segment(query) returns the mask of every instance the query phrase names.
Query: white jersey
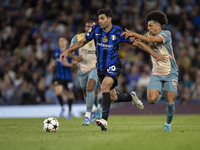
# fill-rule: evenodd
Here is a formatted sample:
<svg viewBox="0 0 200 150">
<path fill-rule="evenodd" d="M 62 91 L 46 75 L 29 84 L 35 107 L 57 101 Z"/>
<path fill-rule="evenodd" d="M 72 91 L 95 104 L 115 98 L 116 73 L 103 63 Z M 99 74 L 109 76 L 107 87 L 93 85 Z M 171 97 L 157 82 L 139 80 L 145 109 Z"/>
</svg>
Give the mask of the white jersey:
<svg viewBox="0 0 200 150">
<path fill-rule="evenodd" d="M 157 53 L 161 54 L 165 54 L 169 57 L 168 58 L 167 62 L 165 62 L 159 61 L 157 65 L 156 61 L 153 56 L 151 56 L 152 64 L 153 62 L 153 67 L 152 71 L 153 75 L 167 75 L 171 73 L 178 74 L 178 67 L 175 60 L 173 52 L 172 43 L 171 35 L 170 31 L 164 30 L 161 31 L 161 32 L 156 35 L 156 36 L 160 36 L 163 40 L 163 42 L 159 43 L 151 43 L 149 44 L 150 48 L 156 52 Z M 148 33 L 146 33 L 145 36 L 152 36 Z"/>
<path fill-rule="evenodd" d="M 83 59 L 80 63 L 79 61 L 79 68 L 83 74 L 84 73 L 85 73 L 95 68 L 96 68 L 96 50 L 94 40 L 91 41 L 82 47 L 75 51 L 75 54 L 78 55 L 82 55 Z M 78 34 L 74 36 L 71 42 L 71 43 L 70 47 L 71 46 L 77 42 L 81 40 L 85 37 L 85 33 L 80 33 L 82 34 Z"/>
</svg>

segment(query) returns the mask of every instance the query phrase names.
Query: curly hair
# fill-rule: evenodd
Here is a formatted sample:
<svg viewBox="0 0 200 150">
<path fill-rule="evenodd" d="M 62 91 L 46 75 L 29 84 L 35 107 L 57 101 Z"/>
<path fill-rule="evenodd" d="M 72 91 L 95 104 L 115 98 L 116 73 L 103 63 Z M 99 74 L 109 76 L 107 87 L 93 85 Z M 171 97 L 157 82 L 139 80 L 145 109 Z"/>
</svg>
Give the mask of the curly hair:
<svg viewBox="0 0 200 150">
<path fill-rule="evenodd" d="M 152 11 L 146 16 L 146 20 L 149 21 L 151 21 L 152 20 L 157 22 L 161 24 L 161 26 L 168 23 L 168 20 L 166 14 L 158 10 L 154 10 L 156 11 Z"/>
</svg>

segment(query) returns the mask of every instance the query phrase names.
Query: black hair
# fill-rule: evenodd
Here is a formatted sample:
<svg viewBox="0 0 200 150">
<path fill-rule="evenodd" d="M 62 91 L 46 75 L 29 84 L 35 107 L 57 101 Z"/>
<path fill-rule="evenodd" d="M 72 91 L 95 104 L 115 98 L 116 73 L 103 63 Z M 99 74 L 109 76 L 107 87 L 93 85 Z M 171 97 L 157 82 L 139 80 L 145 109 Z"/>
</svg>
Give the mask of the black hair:
<svg viewBox="0 0 200 150">
<path fill-rule="evenodd" d="M 161 26 L 168 23 L 168 20 L 166 14 L 161 11 L 157 10 L 153 11 L 152 11 L 146 16 L 146 20 L 149 21 L 155 21 L 161 24 Z"/>
<path fill-rule="evenodd" d="M 105 14 L 107 18 L 108 17 L 111 17 L 112 19 L 112 9 L 108 8 L 105 8 L 98 10 L 97 14 L 98 16 L 102 14 Z"/>
</svg>

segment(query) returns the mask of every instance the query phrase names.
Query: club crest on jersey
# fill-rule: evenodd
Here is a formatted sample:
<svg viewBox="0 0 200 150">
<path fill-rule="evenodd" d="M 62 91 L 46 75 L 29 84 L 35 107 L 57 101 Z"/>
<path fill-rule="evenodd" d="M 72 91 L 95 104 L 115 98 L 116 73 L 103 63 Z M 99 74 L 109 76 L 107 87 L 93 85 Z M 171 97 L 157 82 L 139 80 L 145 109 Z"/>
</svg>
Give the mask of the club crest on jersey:
<svg viewBox="0 0 200 150">
<path fill-rule="evenodd" d="M 108 42 L 108 38 L 106 37 L 104 37 L 103 40 L 104 43 L 107 43 Z"/>
<path fill-rule="evenodd" d="M 116 35 L 112 35 L 112 40 L 116 40 Z"/>
</svg>

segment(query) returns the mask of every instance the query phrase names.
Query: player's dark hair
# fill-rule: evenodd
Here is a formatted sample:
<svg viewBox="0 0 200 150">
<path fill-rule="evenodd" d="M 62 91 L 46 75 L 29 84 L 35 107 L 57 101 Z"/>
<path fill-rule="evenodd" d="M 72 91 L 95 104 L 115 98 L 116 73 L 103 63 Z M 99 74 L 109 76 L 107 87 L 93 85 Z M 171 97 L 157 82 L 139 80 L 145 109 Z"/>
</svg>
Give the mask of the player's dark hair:
<svg viewBox="0 0 200 150">
<path fill-rule="evenodd" d="M 112 9 L 108 8 L 105 8 L 98 10 L 97 14 L 98 16 L 102 14 L 105 14 L 107 18 L 108 17 L 111 17 L 112 19 Z"/>
<path fill-rule="evenodd" d="M 146 16 L 146 20 L 149 21 L 155 21 L 161 24 L 161 26 L 168 23 L 168 20 L 166 14 L 158 10 L 154 10 L 156 11 L 152 11 Z"/>
</svg>

